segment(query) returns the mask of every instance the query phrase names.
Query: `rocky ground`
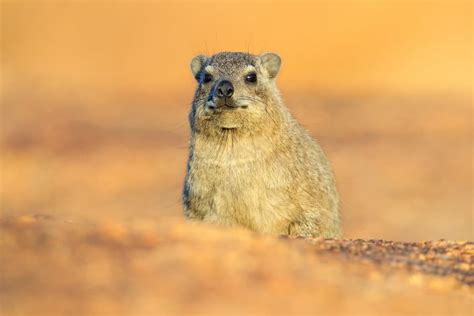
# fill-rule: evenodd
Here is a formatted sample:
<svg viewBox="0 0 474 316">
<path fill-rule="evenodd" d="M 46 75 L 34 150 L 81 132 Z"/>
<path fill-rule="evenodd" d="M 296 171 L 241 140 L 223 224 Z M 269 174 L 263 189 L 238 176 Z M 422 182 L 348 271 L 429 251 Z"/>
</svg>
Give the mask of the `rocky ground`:
<svg viewBox="0 0 474 316">
<path fill-rule="evenodd" d="M 2 315 L 316 315 L 469 315 L 473 309 L 474 243 L 465 241 L 395 242 L 379 240 L 355 240 L 293 239 L 264 236 L 240 229 L 225 229 L 174 219 L 159 221 L 93 221 L 86 219 L 59 218 L 49 215 L 38 214 L 4 217 L 1 221 L 0 251 L 1 255 L 0 291 Z"/>
</svg>

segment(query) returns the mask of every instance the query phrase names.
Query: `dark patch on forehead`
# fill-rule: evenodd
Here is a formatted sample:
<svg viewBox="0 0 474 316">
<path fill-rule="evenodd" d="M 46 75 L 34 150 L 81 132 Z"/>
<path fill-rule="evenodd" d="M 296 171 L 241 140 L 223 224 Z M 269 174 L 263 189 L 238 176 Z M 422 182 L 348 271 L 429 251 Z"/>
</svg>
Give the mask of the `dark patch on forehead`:
<svg viewBox="0 0 474 316">
<path fill-rule="evenodd" d="M 248 53 L 236 52 L 222 52 L 212 56 L 209 64 L 217 68 L 220 72 L 230 73 L 238 69 L 242 69 L 250 65 L 255 66 L 256 61 L 256 57 Z"/>
</svg>

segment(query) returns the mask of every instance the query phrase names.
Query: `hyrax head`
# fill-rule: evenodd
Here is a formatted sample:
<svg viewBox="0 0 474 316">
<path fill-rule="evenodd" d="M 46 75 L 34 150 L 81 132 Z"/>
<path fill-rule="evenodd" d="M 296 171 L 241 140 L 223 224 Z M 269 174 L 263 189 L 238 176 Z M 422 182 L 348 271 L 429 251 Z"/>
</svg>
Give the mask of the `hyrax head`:
<svg viewBox="0 0 474 316">
<path fill-rule="evenodd" d="M 265 113 L 267 105 L 272 103 L 278 94 L 275 85 L 274 80 L 280 68 L 281 60 L 279 56 L 273 53 L 267 53 L 257 56 L 246 53 L 234 52 L 223 52 L 210 57 L 199 55 L 193 58 L 191 64 L 191 70 L 198 83 L 197 89 L 190 118 L 193 125 L 203 121 L 209 127 L 215 126 L 226 129 L 242 127 L 251 123 L 256 123 Z"/>
</svg>

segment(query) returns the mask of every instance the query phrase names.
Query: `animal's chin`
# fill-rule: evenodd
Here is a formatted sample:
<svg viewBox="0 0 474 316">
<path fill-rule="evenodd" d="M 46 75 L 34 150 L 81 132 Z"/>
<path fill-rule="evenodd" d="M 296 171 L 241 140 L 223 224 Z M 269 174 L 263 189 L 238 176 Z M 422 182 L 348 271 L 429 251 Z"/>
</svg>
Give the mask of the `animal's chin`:
<svg viewBox="0 0 474 316">
<path fill-rule="evenodd" d="M 234 130 L 239 128 L 241 126 L 237 125 L 229 124 L 226 124 L 218 126 L 223 130 Z"/>
<path fill-rule="evenodd" d="M 236 129 L 241 127 L 241 123 L 237 120 L 235 118 L 229 117 L 221 117 L 217 122 L 217 126 L 222 129 L 228 130 L 232 129 Z"/>
<path fill-rule="evenodd" d="M 237 112 L 234 110 L 224 110 L 216 116 L 216 121 L 215 121 L 217 126 L 222 129 L 227 129 L 227 130 L 240 128 L 242 124 L 242 119 L 241 115 L 242 113 Z"/>
</svg>

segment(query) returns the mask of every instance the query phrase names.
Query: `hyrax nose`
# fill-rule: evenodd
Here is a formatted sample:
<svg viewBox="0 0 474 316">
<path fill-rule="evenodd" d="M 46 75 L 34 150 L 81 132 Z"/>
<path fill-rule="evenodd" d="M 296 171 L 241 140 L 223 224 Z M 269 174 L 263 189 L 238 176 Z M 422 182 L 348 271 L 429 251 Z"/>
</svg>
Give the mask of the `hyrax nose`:
<svg viewBox="0 0 474 316">
<path fill-rule="evenodd" d="M 216 96 L 219 98 L 227 97 L 231 97 L 232 96 L 234 92 L 234 88 L 231 82 L 227 80 L 224 80 L 220 82 L 216 88 Z"/>
</svg>

